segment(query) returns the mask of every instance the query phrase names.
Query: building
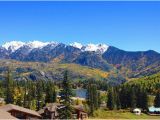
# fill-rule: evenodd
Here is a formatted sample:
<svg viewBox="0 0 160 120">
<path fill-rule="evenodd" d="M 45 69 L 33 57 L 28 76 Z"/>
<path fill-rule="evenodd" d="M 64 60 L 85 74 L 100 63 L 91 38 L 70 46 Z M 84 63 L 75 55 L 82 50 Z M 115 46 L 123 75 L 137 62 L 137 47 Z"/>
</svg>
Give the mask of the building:
<svg viewBox="0 0 160 120">
<path fill-rule="evenodd" d="M 42 116 L 43 119 L 57 119 L 59 118 L 58 111 L 59 110 L 64 110 L 62 109 L 66 107 L 62 104 L 56 103 L 50 103 L 48 104 L 42 109 L 37 112 Z M 84 119 L 88 118 L 88 115 L 83 108 L 83 106 L 76 105 L 78 106 L 73 106 L 73 111 L 72 115 L 73 119 Z"/>
<path fill-rule="evenodd" d="M 38 111 L 38 112 L 42 117 L 44 119 L 57 119 L 58 117 L 58 112 L 57 111 L 62 105 L 58 103 L 50 103 L 48 104 L 44 107 L 42 107 L 44 108 Z"/>
<path fill-rule="evenodd" d="M 134 110 L 133 108 L 133 113 L 137 115 L 141 115 L 141 109 L 137 108 L 135 108 Z"/>
<path fill-rule="evenodd" d="M 41 117 L 41 115 L 37 112 L 36 111 L 25 108 L 15 105 L 11 104 L 6 104 L 8 105 L 4 105 L 0 107 L 0 110 L 6 112 L 11 113 L 9 114 L 19 119 L 40 119 Z"/>
<path fill-rule="evenodd" d="M 3 120 L 5 119 L 12 120 L 10 119 L 15 120 L 19 120 L 15 117 L 14 117 L 8 112 L 1 110 L 0 111 L 0 119 Z"/>
<path fill-rule="evenodd" d="M 153 106 L 148 108 L 148 113 L 151 115 L 160 115 L 160 108 L 157 108 Z"/>
</svg>

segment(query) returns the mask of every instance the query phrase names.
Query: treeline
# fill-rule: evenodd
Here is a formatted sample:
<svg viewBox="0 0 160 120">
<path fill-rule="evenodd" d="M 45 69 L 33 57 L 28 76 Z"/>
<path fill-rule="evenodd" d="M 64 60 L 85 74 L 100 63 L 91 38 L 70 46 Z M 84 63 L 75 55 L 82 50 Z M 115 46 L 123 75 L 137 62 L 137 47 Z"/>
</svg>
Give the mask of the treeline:
<svg viewBox="0 0 160 120">
<path fill-rule="evenodd" d="M 147 92 L 154 95 L 159 91 L 160 91 L 160 73 L 155 74 L 153 75 L 140 78 L 137 78 L 125 83 L 124 85 L 127 87 L 128 86 L 136 86 L 134 85 L 139 86 Z"/>
<path fill-rule="evenodd" d="M 111 110 L 116 109 L 120 109 L 133 108 L 137 108 L 135 107 L 141 108 L 145 110 L 147 110 L 148 106 L 148 95 L 146 91 L 137 86 L 131 86 L 125 87 L 127 86 L 123 86 L 121 87 L 110 88 L 108 91 L 107 107 Z"/>
<path fill-rule="evenodd" d="M 155 74 L 155 75 L 144 77 L 136 79 L 130 81 L 125 83 L 125 84 L 115 87 L 111 87 L 108 91 L 107 102 L 107 107 L 112 110 L 115 109 L 122 109 L 131 108 L 135 108 L 137 107 L 142 109 L 145 111 L 148 109 L 149 105 L 149 96 L 155 96 L 155 100 L 153 101 L 153 105 L 156 107 L 160 107 L 160 74 Z"/>
<path fill-rule="evenodd" d="M 1 97 L 5 98 L 5 102 L 8 104 L 9 103 L 14 104 L 25 107 L 30 109 L 37 110 L 41 109 L 47 103 L 52 103 L 56 101 L 56 93 L 55 84 L 51 81 L 37 80 L 39 81 L 32 81 L 26 78 L 23 78 L 25 79 L 20 81 L 16 80 L 13 80 L 11 71 L 9 70 L 8 69 L 5 80 L 2 80 L 0 83 L 0 97 Z"/>
<path fill-rule="evenodd" d="M 90 110 L 90 114 L 93 115 L 93 112 L 99 108 L 102 101 L 101 102 L 99 91 L 104 90 L 102 91 L 106 91 L 107 94 L 106 99 L 106 109 L 112 110 L 127 109 L 141 108 L 143 111 L 147 111 L 150 106 L 150 97 L 152 97 L 154 99 L 152 105 L 154 105 L 156 107 L 160 107 L 160 74 L 155 74 L 157 75 L 154 75 L 137 79 L 130 81 L 118 86 L 110 86 L 106 84 L 105 83 L 106 89 L 104 89 L 104 85 L 102 85 L 93 80 L 88 80 L 87 84 L 85 85 L 87 89 L 87 102 L 89 106 Z M 104 82 L 99 82 L 102 83 Z"/>
</svg>

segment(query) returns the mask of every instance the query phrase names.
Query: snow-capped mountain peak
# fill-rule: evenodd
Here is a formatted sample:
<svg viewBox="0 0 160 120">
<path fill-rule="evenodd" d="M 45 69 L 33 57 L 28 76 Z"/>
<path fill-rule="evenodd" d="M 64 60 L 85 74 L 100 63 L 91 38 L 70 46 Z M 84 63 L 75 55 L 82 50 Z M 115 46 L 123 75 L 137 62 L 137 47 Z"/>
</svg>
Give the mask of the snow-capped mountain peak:
<svg viewBox="0 0 160 120">
<path fill-rule="evenodd" d="M 50 44 L 54 43 L 52 42 L 43 42 L 35 40 L 35 41 L 26 42 L 16 41 L 7 42 L 3 45 L 1 46 L 7 50 L 12 51 L 10 52 L 14 52 L 20 48 L 24 46 L 26 46 L 30 48 L 30 50 L 34 49 L 35 48 L 42 48 L 47 45 Z"/>
<path fill-rule="evenodd" d="M 83 51 L 93 51 L 103 53 L 107 50 L 109 46 L 105 44 L 92 44 L 92 43 L 85 45 L 81 45 L 83 44 L 75 42 L 71 44 L 70 45 L 70 46 L 74 46 L 73 47 L 81 49 Z"/>
<path fill-rule="evenodd" d="M 73 47 L 81 49 L 83 46 L 81 43 L 75 42 L 71 44 L 70 45 L 70 46 L 74 46 Z"/>
<path fill-rule="evenodd" d="M 82 48 L 82 50 L 87 51 L 92 51 L 104 53 L 108 48 L 109 46 L 105 44 L 89 44 L 85 46 Z"/>
<path fill-rule="evenodd" d="M 32 49 L 37 48 L 42 48 L 47 45 L 49 44 L 49 42 L 45 42 L 37 41 L 31 41 L 33 42 L 29 42 L 25 44 Z"/>
<path fill-rule="evenodd" d="M 98 46 L 98 50 L 102 53 L 104 53 L 106 50 L 107 52 L 107 50 L 109 46 L 105 44 L 99 44 Z"/>
<path fill-rule="evenodd" d="M 4 48 L 8 50 L 12 50 L 10 51 L 13 52 L 15 51 L 24 45 L 26 43 L 19 41 L 10 41 L 12 42 L 7 42 L 3 45 L 1 46 Z"/>
<path fill-rule="evenodd" d="M 45 47 L 46 46 L 51 48 L 49 49 L 53 49 L 59 44 L 55 42 L 43 42 L 35 40 L 33 41 L 28 42 L 14 41 L 8 42 L 1 46 L 7 50 L 11 51 L 9 52 L 14 52 L 20 48 L 23 48 L 21 47 L 25 46 L 29 48 L 28 51 L 30 51 L 36 48 L 40 48 L 40 49 Z M 80 44 L 82 43 L 75 42 L 69 45 L 72 46 L 76 48 L 79 48 L 82 52 L 85 51 L 93 51 L 101 53 L 103 53 L 107 50 L 109 46 L 108 46 L 105 44 L 90 44 L 92 43 L 85 45 Z"/>
</svg>

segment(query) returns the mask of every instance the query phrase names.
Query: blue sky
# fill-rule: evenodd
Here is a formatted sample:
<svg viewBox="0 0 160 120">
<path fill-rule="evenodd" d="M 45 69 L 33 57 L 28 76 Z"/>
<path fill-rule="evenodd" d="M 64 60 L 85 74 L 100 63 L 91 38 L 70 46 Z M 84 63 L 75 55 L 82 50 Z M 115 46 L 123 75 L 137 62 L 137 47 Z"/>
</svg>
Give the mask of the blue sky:
<svg viewBox="0 0 160 120">
<path fill-rule="evenodd" d="M 66 43 L 79 42 L 84 44 L 91 43 L 103 43 L 117 47 L 125 50 L 136 51 L 148 50 L 151 49 L 160 52 L 160 2 L 84 2 L 79 2 L 0 2 L 0 45 L 7 41 L 17 40 L 26 41 L 36 40 L 47 41 L 54 41 Z"/>
</svg>

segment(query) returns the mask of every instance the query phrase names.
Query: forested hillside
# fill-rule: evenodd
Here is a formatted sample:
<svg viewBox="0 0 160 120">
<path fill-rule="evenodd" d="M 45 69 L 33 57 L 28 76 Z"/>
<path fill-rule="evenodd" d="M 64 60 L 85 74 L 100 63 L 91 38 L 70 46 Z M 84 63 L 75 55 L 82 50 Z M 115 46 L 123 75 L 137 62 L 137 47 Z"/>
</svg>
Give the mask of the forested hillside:
<svg viewBox="0 0 160 120">
<path fill-rule="evenodd" d="M 140 78 L 132 79 L 124 84 L 124 86 L 128 87 L 131 86 L 139 86 L 143 89 L 147 91 L 147 92 L 151 94 L 155 94 L 159 89 L 160 91 L 160 73 L 155 74 L 153 75 Z"/>
</svg>

